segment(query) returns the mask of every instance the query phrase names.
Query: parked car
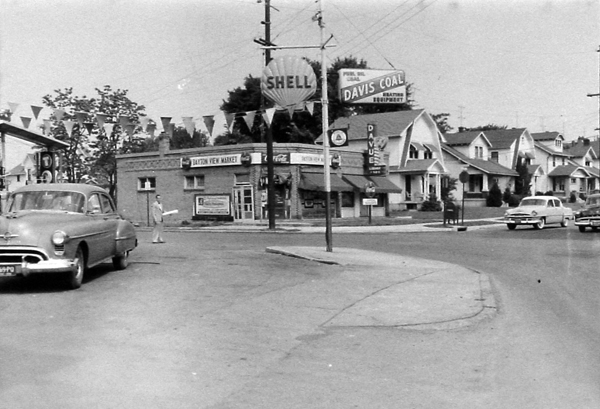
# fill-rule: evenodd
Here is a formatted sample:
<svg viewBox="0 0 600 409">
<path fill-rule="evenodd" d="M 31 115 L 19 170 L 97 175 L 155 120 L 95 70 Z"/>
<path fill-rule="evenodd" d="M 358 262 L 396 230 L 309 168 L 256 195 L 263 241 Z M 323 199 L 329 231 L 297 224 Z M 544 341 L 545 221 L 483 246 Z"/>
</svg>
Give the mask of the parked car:
<svg viewBox="0 0 600 409">
<path fill-rule="evenodd" d="M 559 223 L 563 227 L 567 227 L 570 220 L 574 218 L 572 209 L 564 206 L 558 198 L 551 196 L 530 196 L 522 199 L 518 207 L 506 211 L 504 217 L 506 223 L 509 230 L 513 230 L 520 225 L 531 225 L 537 229 L 543 229 L 546 224 Z"/>
<path fill-rule="evenodd" d="M 600 226 L 600 194 L 592 194 L 587 197 L 584 207 L 580 210 L 575 213 L 575 225 L 578 226 L 580 232 L 585 232 L 586 228 L 589 227 L 596 231 Z"/>
<path fill-rule="evenodd" d="M 85 184 L 49 183 L 28 185 L 15 190 L 9 198 L 6 209 L 0 217 L 0 276 L 26 276 L 39 273 L 63 273 L 67 284 L 71 289 L 80 288 L 85 270 L 111 259 L 115 269 L 124 269 L 128 266 L 128 253 L 137 246 L 136 232 L 132 224 L 120 216 L 113 201 L 105 189 Z"/>
</svg>

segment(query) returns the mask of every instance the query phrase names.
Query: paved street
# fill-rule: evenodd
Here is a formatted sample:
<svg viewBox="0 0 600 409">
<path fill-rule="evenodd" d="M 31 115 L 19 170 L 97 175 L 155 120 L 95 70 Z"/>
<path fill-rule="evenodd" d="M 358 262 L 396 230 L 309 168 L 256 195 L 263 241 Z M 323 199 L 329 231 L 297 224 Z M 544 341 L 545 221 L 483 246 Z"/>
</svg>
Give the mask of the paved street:
<svg viewBox="0 0 600 409">
<path fill-rule="evenodd" d="M 65 291 L 48 278 L 30 280 L 0 279 L 0 368 L 0 402 L 11 408 L 124 408 L 346 408 L 350 407 L 391 408 L 537 407 L 596 408 L 599 402 L 597 297 L 599 234 L 580 235 L 575 229 L 519 230 L 509 233 L 505 227 L 465 232 L 358 234 L 334 234 L 334 252 L 340 264 L 328 264 L 264 251 L 268 248 L 295 250 L 312 258 L 323 257 L 321 234 L 167 232 L 165 245 L 151 245 L 149 232 L 140 232 L 141 245 L 132 255 L 130 268 L 116 273 L 108 265 L 92 270 L 79 291 Z M 432 312 L 431 305 L 451 300 L 457 312 L 483 303 L 465 292 L 479 271 L 490 277 L 499 313 L 472 320 L 455 320 L 462 325 L 413 326 Z M 413 296 L 446 278 L 445 288 L 451 288 L 459 276 L 465 280 L 460 288 L 421 303 L 421 314 L 389 308 L 418 302 Z M 414 285 L 407 293 L 399 283 Z"/>
</svg>

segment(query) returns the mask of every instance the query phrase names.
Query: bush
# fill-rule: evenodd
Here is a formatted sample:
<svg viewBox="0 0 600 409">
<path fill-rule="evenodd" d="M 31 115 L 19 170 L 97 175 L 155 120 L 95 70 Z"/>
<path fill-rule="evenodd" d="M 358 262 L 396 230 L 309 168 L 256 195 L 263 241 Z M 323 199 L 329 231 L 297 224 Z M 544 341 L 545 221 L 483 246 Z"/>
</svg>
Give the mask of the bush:
<svg viewBox="0 0 600 409">
<path fill-rule="evenodd" d="M 554 196 L 554 192 L 552 191 L 548 191 L 544 193 L 544 195 L 549 196 Z"/>
<path fill-rule="evenodd" d="M 437 199 L 436 195 L 432 194 L 431 194 L 428 199 L 428 200 L 423 202 L 420 210 L 424 212 L 434 212 L 441 211 L 442 209 L 441 204 Z"/>
<path fill-rule="evenodd" d="M 502 200 L 503 196 L 501 191 L 497 184 L 498 183 L 494 183 L 490 189 L 489 194 L 486 199 L 486 203 L 488 207 L 501 207 L 503 202 Z"/>
<path fill-rule="evenodd" d="M 510 198 L 512 195 L 512 194 L 509 187 L 506 187 L 503 193 L 502 198 L 503 202 L 508 203 L 510 202 Z"/>
<path fill-rule="evenodd" d="M 511 195 L 508 201 L 509 207 L 517 207 L 519 204 L 522 198 L 520 195 Z"/>
<path fill-rule="evenodd" d="M 584 201 L 586 200 L 587 196 L 586 197 L 585 192 L 584 194 L 583 192 L 579 194 L 579 198 Z"/>
<path fill-rule="evenodd" d="M 577 201 L 577 196 L 575 192 L 571 192 L 569 199 L 569 203 L 576 203 Z"/>
</svg>

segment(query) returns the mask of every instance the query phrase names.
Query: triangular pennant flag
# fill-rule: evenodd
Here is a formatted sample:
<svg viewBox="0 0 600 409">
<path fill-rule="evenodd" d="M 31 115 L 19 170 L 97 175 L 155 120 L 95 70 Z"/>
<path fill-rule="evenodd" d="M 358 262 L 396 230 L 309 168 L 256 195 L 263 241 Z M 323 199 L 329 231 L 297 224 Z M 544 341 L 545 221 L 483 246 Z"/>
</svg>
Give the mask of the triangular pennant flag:
<svg viewBox="0 0 600 409">
<path fill-rule="evenodd" d="M 125 130 L 129 136 L 130 138 L 131 136 L 132 138 L 135 127 L 135 125 L 134 124 L 129 124 L 125 126 Z"/>
<path fill-rule="evenodd" d="M 154 137 L 156 129 L 156 124 L 154 123 L 151 123 L 147 124 L 146 132 L 152 137 Z"/>
<path fill-rule="evenodd" d="M 92 122 L 84 122 L 85 127 L 87 130 L 89 135 L 91 135 L 93 129 L 94 123 Z"/>
<path fill-rule="evenodd" d="M 193 121 L 193 117 L 182 117 L 182 120 L 185 126 L 188 123 Z"/>
<path fill-rule="evenodd" d="M 249 111 L 245 113 L 244 120 L 245 121 L 248 128 L 251 131 L 253 127 L 256 111 Z"/>
<path fill-rule="evenodd" d="M 140 116 L 139 119 L 139 121 L 141 125 L 143 131 L 146 132 L 147 128 L 150 118 L 146 116 Z"/>
<path fill-rule="evenodd" d="M 120 116 L 119 117 L 119 125 L 124 129 L 130 122 L 129 117 L 122 115 Z"/>
<path fill-rule="evenodd" d="M 235 114 L 225 113 L 225 117 L 227 125 L 227 129 L 231 132 L 231 127 L 233 123 L 235 118 Z"/>
<path fill-rule="evenodd" d="M 267 108 L 263 114 L 263 118 L 265 121 L 268 127 L 271 125 L 273 117 L 276 111 L 276 108 L 269 108 L 268 110 Z"/>
<path fill-rule="evenodd" d="M 70 120 L 63 120 L 63 124 L 70 138 L 72 136 L 72 132 L 75 122 Z"/>
<path fill-rule="evenodd" d="M 173 123 L 169 123 L 167 134 L 170 137 L 168 138 L 173 138 L 175 128 L 175 124 Z"/>
<path fill-rule="evenodd" d="M 108 117 L 108 115 L 100 113 L 96 113 L 96 118 L 99 128 L 103 128 L 106 121 Z"/>
<path fill-rule="evenodd" d="M 161 117 L 161 122 L 163 127 L 163 131 L 166 132 L 168 132 L 170 127 L 169 126 L 170 122 L 172 118 L 170 117 Z"/>
<path fill-rule="evenodd" d="M 87 113 L 83 112 L 75 112 L 75 115 L 80 126 L 81 127 L 82 127 L 86 119 Z"/>
<path fill-rule="evenodd" d="M 312 116 L 314 111 L 314 101 L 310 101 L 305 104 L 306 108 Z"/>
<path fill-rule="evenodd" d="M 65 110 L 63 109 L 55 108 L 54 110 L 53 108 L 54 115 L 56 120 L 59 121 L 61 120 L 65 113 Z"/>
<path fill-rule="evenodd" d="M 37 120 L 38 118 L 39 114 L 43 108 L 44 107 L 36 106 L 31 105 L 31 109 L 33 113 L 35 119 Z"/>
<path fill-rule="evenodd" d="M 103 126 L 103 128 L 105 132 L 107 137 L 110 137 L 112 134 L 115 124 L 113 123 L 105 123 Z"/>
<path fill-rule="evenodd" d="M 52 121 L 48 119 L 44 119 L 43 121 L 44 125 L 44 133 L 45 135 L 49 135 L 51 131 L 51 129 Z"/>
<path fill-rule="evenodd" d="M 11 113 L 16 113 L 14 112 L 18 109 L 19 105 L 18 103 L 10 102 L 6 103 L 8 104 L 10 109 Z"/>
<path fill-rule="evenodd" d="M 24 117 L 22 116 L 20 117 L 23 124 L 24 128 L 28 129 L 29 126 L 31 121 L 31 118 L 27 117 Z"/>
<path fill-rule="evenodd" d="M 203 116 L 203 120 L 206 127 L 210 136 L 212 137 L 213 130 L 215 121 L 214 120 L 214 116 L 212 115 L 208 115 L 210 116 Z"/>
<path fill-rule="evenodd" d="M 192 119 L 192 117 L 189 117 L 189 120 L 186 121 L 185 117 L 184 120 L 184 125 L 186 129 L 190 136 L 191 137 L 193 138 L 195 129 L 195 124 Z"/>
</svg>

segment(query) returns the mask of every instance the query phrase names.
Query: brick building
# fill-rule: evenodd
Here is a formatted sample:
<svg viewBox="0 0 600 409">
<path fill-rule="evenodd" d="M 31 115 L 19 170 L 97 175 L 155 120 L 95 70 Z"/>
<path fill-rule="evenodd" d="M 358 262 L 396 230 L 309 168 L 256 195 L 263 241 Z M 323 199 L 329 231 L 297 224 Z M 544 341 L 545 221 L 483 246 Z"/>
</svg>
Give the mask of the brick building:
<svg viewBox="0 0 600 409">
<path fill-rule="evenodd" d="M 156 194 L 161 194 L 165 210 L 179 210 L 170 220 L 176 222 L 195 219 L 228 220 L 241 221 L 267 219 L 267 182 L 266 145 L 261 143 L 169 150 L 169 141 L 163 138 L 158 152 L 117 155 L 117 200 L 123 215 L 134 222 L 145 224 L 150 222 L 150 206 Z M 277 219 L 295 219 L 325 217 L 323 162 L 323 150 L 321 146 L 301 144 L 274 144 L 274 173 Z M 401 193 L 401 189 L 392 183 L 384 176 L 367 176 L 364 171 L 365 161 L 364 151 L 345 148 L 332 148 L 330 152 L 331 158 L 331 196 L 335 217 L 359 217 L 368 215 L 368 207 L 361 204 L 365 194 L 365 185 L 369 182 L 375 183 L 377 204 L 373 209 L 373 216 L 385 216 L 389 211 L 389 193 Z"/>
</svg>

